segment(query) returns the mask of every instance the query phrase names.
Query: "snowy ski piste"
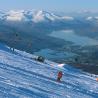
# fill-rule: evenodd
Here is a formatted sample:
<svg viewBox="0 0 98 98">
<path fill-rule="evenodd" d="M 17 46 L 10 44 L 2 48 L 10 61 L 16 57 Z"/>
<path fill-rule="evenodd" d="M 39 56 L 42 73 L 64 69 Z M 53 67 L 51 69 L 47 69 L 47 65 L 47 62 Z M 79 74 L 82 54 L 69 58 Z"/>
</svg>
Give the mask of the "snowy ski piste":
<svg viewBox="0 0 98 98">
<path fill-rule="evenodd" d="M 92 75 L 88 73 L 83 72 L 80 70 L 74 68 L 69 65 L 65 64 L 58 64 L 54 62 L 47 60 L 46 59 L 44 64 L 33 59 L 37 56 L 21 51 L 15 49 L 14 53 L 9 47 L 5 46 L 7 45 L 0 44 L 0 98 L 98 98 L 98 81 L 96 81 L 97 75 Z M 55 80 L 57 79 L 57 75 L 59 71 L 61 71 L 63 72 L 63 76 L 60 83 Z"/>
</svg>

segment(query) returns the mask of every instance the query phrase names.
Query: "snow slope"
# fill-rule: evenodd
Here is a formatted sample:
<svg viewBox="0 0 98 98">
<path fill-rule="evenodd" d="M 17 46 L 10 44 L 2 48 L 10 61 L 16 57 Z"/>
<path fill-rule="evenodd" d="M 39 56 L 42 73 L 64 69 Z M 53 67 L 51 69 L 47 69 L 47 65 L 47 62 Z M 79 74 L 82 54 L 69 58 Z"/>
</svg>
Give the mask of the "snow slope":
<svg viewBox="0 0 98 98">
<path fill-rule="evenodd" d="M 13 52 L 7 47 L 4 45 L 0 44 L 0 98 L 98 98 L 98 82 L 95 81 L 95 77 L 91 77 L 91 75 L 86 73 L 83 73 L 82 71 L 75 69 L 68 65 L 66 65 L 62 68 L 57 67 L 57 63 L 52 62 L 47 60 L 46 59 L 45 64 L 33 60 L 34 56 L 30 54 L 16 50 Z M 59 70 L 62 70 L 64 74 L 61 83 L 56 82 L 56 77 Z M 54 65 L 56 66 L 53 66 Z"/>
</svg>

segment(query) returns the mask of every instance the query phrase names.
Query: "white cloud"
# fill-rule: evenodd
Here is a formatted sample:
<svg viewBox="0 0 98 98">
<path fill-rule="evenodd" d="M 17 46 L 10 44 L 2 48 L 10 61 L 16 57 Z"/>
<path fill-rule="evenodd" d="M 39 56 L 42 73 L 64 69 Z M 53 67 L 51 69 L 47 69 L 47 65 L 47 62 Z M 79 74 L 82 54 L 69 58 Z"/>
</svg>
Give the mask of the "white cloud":
<svg viewBox="0 0 98 98">
<path fill-rule="evenodd" d="M 8 15 L 6 19 L 10 21 L 21 21 L 24 17 L 24 15 L 22 10 L 20 11 L 15 11 L 11 10 L 8 14 Z"/>
</svg>

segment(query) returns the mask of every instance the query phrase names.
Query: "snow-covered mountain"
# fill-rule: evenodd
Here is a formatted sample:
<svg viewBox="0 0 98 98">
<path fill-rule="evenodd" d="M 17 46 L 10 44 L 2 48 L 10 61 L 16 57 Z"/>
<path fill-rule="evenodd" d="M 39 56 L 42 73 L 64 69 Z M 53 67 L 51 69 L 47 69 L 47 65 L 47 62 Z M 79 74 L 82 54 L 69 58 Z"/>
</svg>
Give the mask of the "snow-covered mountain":
<svg viewBox="0 0 98 98">
<path fill-rule="evenodd" d="M 86 18 L 87 21 L 98 22 L 98 16 L 93 17 L 91 16 L 90 16 Z"/>
<path fill-rule="evenodd" d="M 98 76 L 88 74 L 81 71 L 70 66 L 65 64 L 65 66 L 64 67 L 60 67 L 56 66 L 59 64 L 46 60 L 45 59 L 45 63 L 41 63 L 37 61 L 36 62 L 33 58 L 37 57 L 25 52 L 15 50 L 15 52 L 11 51 L 8 47 L 2 44 L 0 44 L 0 98 L 98 98 L 98 82 L 97 82 L 95 77 L 97 77 Z M 63 75 L 61 82 L 57 82 L 56 80 L 58 71 L 63 71 L 64 74 Z"/>
<path fill-rule="evenodd" d="M 3 16 L 1 11 L 0 14 L 1 18 L 0 16 L 1 19 L 5 19 L 7 21 L 32 21 L 36 23 L 41 22 L 49 21 L 62 20 L 66 20 L 71 21 L 69 20 L 74 20 L 74 18 L 70 16 L 60 16 L 56 15 L 53 13 L 51 13 L 44 11 L 41 10 L 37 11 L 36 10 L 30 11 L 19 10 L 17 11 L 12 10 L 7 12 L 6 12 Z"/>
<path fill-rule="evenodd" d="M 11 11 L 7 11 L 3 12 L 5 11 L 0 11 L 0 18 L 1 20 L 12 21 L 31 21 L 37 23 L 41 22 L 45 22 L 49 21 L 47 22 L 52 21 L 52 22 L 57 21 L 75 21 L 80 18 L 78 17 L 81 17 L 85 20 L 83 21 L 94 20 L 98 20 L 98 14 L 96 13 L 89 12 L 88 14 L 88 12 L 86 13 L 83 12 L 79 13 L 74 13 L 74 16 L 73 13 L 71 14 L 66 15 L 68 14 L 65 15 L 63 14 L 64 15 L 57 14 L 59 13 L 55 14 L 57 12 L 53 13 L 54 12 L 49 12 L 41 10 L 9 10 Z"/>
</svg>

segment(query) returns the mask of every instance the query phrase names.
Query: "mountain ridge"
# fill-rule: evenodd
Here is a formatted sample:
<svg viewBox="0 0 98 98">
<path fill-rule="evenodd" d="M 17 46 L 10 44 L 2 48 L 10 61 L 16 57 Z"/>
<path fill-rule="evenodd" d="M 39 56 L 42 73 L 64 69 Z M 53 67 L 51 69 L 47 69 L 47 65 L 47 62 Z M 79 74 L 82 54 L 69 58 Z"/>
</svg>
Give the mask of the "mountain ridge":
<svg viewBox="0 0 98 98">
<path fill-rule="evenodd" d="M 16 10 L 10 10 L 12 11 L 4 12 L 6 13 L 2 12 L 4 13 L 0 12 L 1 19 L 3 19 L 7 21 L 31 21 L 36 23 L 39 22 L 48 21 L 63 20 L 74 20 L 73 17 L 65 16 L 64 17 L 62 16 L 55 15 L 54 13 L 50 13 L 42 10 L 35 11 L 37 10 L 33 11 L 28 11 L 22 10 L 18 10 L 14 11 Z"/>
</svg>

